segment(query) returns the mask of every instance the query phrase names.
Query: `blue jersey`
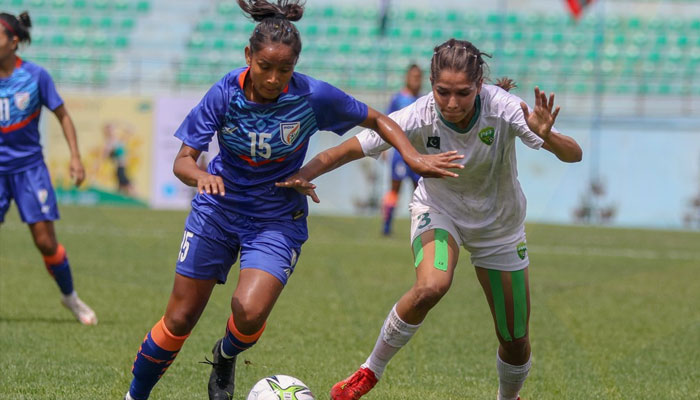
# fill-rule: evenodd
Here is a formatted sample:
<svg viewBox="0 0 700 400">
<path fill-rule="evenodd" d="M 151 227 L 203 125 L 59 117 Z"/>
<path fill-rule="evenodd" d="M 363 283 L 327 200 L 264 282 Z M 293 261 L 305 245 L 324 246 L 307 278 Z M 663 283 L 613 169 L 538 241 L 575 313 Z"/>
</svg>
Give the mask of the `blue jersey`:
<svg viewBox="0 0 700 400">
<path fill-rule="evenodd" d="M 402 109 L 416 101 L 420 97 L 414 96 L 406 90 L 402 90 L 393 96 L 388 109 L 387 114 L 389 114 L 395 111 Z"/>
<path fill-rule="evenodd" d="M 43 162 L 43 158 L 38 126 L 42 105 L 53 111 L 64 103 L 58 94 L 52 79 L 47 71 L 36 64 L 21 60 L 18 56 L 16 66 L 12 74 L 6 78 L 0 78 L 0 174 L 16 173 L 29 169 Z"/>
<path fill-rule="evenodd" d="M 309 213 L 306 198 L 293 189 L 274 187 L 275 182 L 282 181 L 300 169 L 306 154 L 310 137 L 319 130 L 329 130 L 341 135 L 365 120 L 368 114 L 367 106 L 329 84 L 295 72 L 287 86 L 276 102 L 265 104 L 254 103 L 245 98 L 243 87 L 248 68 L 240 68 L 230 72 L 210 89 L 201 101 L 188 115 L 175 134 L 186 145 L 201 151 L 206 151 L 213 136 L 217 135 L 220 152 L 208 165 L 208 172 L 222 177 L 226 188 L 226 196 L 197 194 L 192 202 L 193 209 L 230 212 L 262 219 L 300 219 Z"/>
</svg>

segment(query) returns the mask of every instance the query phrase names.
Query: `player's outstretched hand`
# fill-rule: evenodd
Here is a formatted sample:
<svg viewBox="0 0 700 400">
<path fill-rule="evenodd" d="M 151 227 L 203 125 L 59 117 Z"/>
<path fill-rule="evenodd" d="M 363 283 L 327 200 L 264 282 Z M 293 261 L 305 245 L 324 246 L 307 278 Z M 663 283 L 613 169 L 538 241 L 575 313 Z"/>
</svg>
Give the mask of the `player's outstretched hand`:
<svg viewBox="0 0 700 400">
<path fill-rule="evenodd" d="M 316 186 L 301 176 L 297 173 L 289 177 L 283 182 L 278 182 L 274 185 L 278 187 L 292 188 L 296 190 L 300 193 L 304 195 L 308 196 L 316 203 L 321 203 L 315 191 Z"/>
<path fill-rule="evenodd" d="M 559 105 L 554 110 L 554 99 L 555 95 L 552 91 L 548 100 L 546 92 L 542 91 L 542 93 L 537 85 L 534 90 L 535 96 L 535 107 L 532 112 L 530 112 L 526 103 L 522 102 L 520 104 L 524 114 L 525 119 L 530 130 L 539 135 L 542 139 L 547 140 L 558 114 L 560 110 Z"/>
<path fill-rule="evenodd" d="M 437 154 L 418 154 L 418 156 L 412 158 L 410 157 L 405 158 L 405 161 L 414 172 L 424 177 L 432 178 L 453 177 L 458 177 L 459 175 L 446 169 L 464 169 L 463 165 L 452 162 L 464 158 L 463 155 L 457 153 L 457 151 L 450 151 Z"/>
<path fill-rule="evenodd" d="M 197 189 L 199 194 L 217 194 L 221 196 L 225 196 L 225 188 L 223 180 L 220 176 L 204 173 L 201 177 L 197 179 Z"/>
<path fill-rule="evenodd" d="M 72 181 L 76 187 L 80 186 L 83 182 L 85 178 L 85 170 L 80 158 L 78 157 L 72 157 L 70 161 L 69 168 L 69 174 Z"/>
</svg>

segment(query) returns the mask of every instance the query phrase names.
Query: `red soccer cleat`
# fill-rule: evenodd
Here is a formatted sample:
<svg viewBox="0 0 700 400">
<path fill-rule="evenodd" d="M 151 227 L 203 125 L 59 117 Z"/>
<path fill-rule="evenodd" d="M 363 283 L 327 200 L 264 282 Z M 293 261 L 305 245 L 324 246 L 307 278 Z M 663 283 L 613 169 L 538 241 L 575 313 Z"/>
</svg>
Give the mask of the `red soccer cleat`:
<svg viewBox="0 0 700 400">
<path fill-rule="evenodd" d="M 357 400 L 371 390 L 376 384 L 378 380 L 375 375 L 370 369 L 362 367 L 348 378 L 335 384 L 332 388 L 330 394 L 332 400 Z"/>
</svg>

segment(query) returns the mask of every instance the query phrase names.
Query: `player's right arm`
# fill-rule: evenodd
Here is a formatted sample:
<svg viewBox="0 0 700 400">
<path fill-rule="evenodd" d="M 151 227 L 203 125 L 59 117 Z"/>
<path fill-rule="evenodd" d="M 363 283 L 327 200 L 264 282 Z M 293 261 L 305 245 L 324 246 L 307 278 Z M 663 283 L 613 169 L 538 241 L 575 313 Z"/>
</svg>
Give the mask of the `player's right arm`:
<svg viewBox="0 0 700 400">
<path fill-rule="evenodd" d="M 174 174 L 184 183 L 189 186 L 197 187 L 198 193 L 214 194 L 225 195 L 225 188 L 223 180 L 220 176 L 212 175 L 198 167 L 197 160 L 202 152 L 183 143 L 174 161 L 173 170 Z"/>
<path fill-rule="evenodd" d="M 209 89 L 198 105 L 193 108 L 177 130 L 175 136 L 183 142 L 173 164 L 173 172 L 182 182 L 189 186 L 197 187 L 198 193 L 225 195 L 225 188 L 223 180 L 220 176 L 210 174 L 199 167 L 197 161 L 202 151 L 206 151 L 213 136 L 220 127 L 228 105 L 228 86 L 229 74 Z"/>
</svg>

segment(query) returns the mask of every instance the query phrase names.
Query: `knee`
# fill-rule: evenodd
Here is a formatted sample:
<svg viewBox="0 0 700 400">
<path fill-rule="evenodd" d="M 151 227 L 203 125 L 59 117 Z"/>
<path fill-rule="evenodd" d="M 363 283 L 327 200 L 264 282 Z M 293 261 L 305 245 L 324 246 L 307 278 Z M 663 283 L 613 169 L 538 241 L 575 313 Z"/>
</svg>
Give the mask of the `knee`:
<svg viewBox="0 0 700 400">
<path fill-rule="evenodd" d="M 267 313 L 265 309 L 262 305 L 252 302 L 242 302 L 235 298 L 232 302 L 232 311 L 236 327 L 242 334 L 252 334 L 260 330 L 263 326 L 267 317 Z"/>
<path fill-rule="evenodd" d="M 413 304 L 415 308 L 424 309 L 429 309 L 436 305 L 445 294 L 446 294 L 450 287 L 450 283 L 436 282 L 427 282 L 425 283 L 417 283 L 413 289 Z"/>
<path fill-rule="evenodd" d="M 42 236 L 35 237 L 34 240 L 35 245 L 40 252 L 44 256 L 51 256 L 57 253 L 58 247 L 58 243 L 52 238 L 48 235 L 40 235 Z"/>
<path fill-rule="evenodd" d="M 165 322 L 166 326 L 171 333 L 176 336 L 183 336 L 189 334 L 195 326 L 197 320 L 196 316 L 190 314 L 183 310 L 172 312 L 165 316 Z"/>
<path fill-rule="evenodd" d="M 517 359 L 526 359 L 529 354 L 530 350 L 530 346 L 528 334 L 526 336 L 509 341 L 505 341 L 499 337 L 502 347 L 505 352 L 509 357 Z"/>
</svg>

